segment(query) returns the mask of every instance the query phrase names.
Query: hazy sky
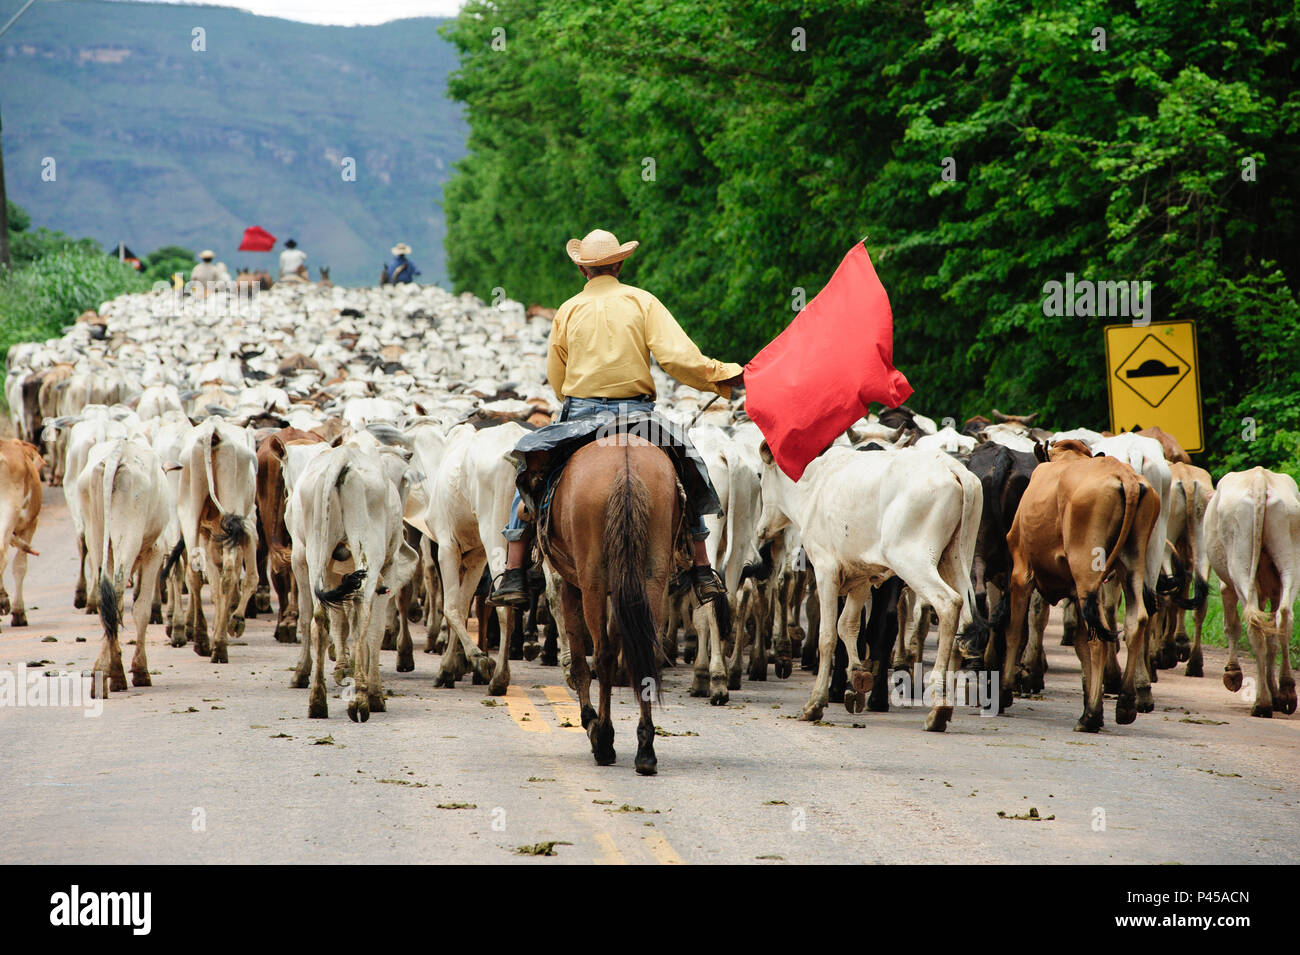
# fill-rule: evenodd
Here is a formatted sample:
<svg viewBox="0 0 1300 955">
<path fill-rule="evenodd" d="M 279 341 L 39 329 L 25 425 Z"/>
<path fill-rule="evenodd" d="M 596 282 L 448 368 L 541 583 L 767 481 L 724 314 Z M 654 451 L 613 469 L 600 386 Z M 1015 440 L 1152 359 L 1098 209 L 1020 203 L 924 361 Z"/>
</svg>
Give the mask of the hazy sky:
<svg viewBox="0 0 1300 955">
<path fill-rule="evenodd" d="M 455 16 L 463 0 L 233 0 L 226 2 L 219 0 L 208 0 L 207 5 L 235 7 L 258 14 L 312 23 L 344 25 L 377 24 L 399 19 L 424 16 Z M 184 0 L 163 0 L 163 2 L 184 2 Z"/>
</svg>

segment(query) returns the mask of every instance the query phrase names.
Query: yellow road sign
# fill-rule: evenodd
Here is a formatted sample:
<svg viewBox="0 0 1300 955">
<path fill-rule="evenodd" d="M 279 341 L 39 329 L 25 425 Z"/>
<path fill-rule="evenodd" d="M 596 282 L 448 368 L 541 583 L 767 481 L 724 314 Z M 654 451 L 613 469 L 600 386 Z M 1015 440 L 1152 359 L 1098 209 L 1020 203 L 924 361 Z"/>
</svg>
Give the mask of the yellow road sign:
<svg viewBox="0 0 1300 955">
<path fill-rule="evenodd" d="M 1111 431 L 1117 433 L 1155 425 L 1175 437 L 1187 452 L 1203 451 L 1203 432 L 1194 322 L 1176 321 L 1138 327 L 1128 324 L 1105 326 L 1105 336 Z"/>
</svg>

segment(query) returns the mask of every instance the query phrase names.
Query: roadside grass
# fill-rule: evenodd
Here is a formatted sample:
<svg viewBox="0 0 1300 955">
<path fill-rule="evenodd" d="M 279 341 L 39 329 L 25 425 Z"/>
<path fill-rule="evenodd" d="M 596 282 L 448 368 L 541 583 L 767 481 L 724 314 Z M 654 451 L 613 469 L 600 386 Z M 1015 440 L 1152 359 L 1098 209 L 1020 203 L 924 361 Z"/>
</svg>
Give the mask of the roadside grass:
<svg viewBox="0 0 1300 955">
<path fill-rule="evenodd" d="M 1220 583 L 1216 575 L 1211 571 L 1209 582 L 1209 593 L 1206 616 L 1203 624 L 1202 639 L 1204 644 L 1220 647 L 1226 647 L 1227 643 L 1223 628 L 1223 609 L 1219 594 Z M 1300 628 L 1293 627 L 1290 646 L 1291 662 L 1293 666 L 1300 666 Z M 1239 642 L 1239 653 L 1243 653 L 1253 659 L 1248 641 L 1244 629 Z M 1297 601 L 1293 609 L 1293 615 L 1300 616 L 1300 600 Z M 1191 621 L 1189 611 L 1187 624 L 1190 631 Z"/>
</svg>

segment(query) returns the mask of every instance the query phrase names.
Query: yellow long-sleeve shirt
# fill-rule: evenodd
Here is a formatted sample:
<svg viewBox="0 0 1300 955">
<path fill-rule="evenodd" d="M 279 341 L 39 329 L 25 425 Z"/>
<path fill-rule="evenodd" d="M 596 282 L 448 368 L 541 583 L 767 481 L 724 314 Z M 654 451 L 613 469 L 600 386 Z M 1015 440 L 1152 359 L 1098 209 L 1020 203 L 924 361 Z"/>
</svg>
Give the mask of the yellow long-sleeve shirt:
<svg viewBox="0 0 1300 955">
<path fill-rule="evenodd" d="M 651 293 L 620 282 L 615 276 L 603 275 L 589 279 L 582 292 L 565 302 L 556 312 L 550 337 L 547 370 L 549 383 L 557 396 L 622 398 L 656 394 L 649 360 L 652 354 L 667 373 L 688 386 L 730 397 L 730 387 L 718 383 L 743 373 L 741 365 L 705 357 L 660 301 Z"/>
</svg>

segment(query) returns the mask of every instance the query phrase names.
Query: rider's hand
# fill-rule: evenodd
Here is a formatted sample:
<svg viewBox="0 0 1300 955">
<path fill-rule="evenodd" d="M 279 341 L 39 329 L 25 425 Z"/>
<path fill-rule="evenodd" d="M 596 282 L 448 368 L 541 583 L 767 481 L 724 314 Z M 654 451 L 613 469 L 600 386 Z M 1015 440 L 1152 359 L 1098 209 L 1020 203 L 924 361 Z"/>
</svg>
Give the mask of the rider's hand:
<svg viewBox="0 0 1300 955">
<path fill-rule="evenodd" d="M 719 384 L 731 387 L 735 392 L 743 391 L 745 386 L 743 370 L 742 373 L 738 375 L 720 382 Z"/>
</svg>

